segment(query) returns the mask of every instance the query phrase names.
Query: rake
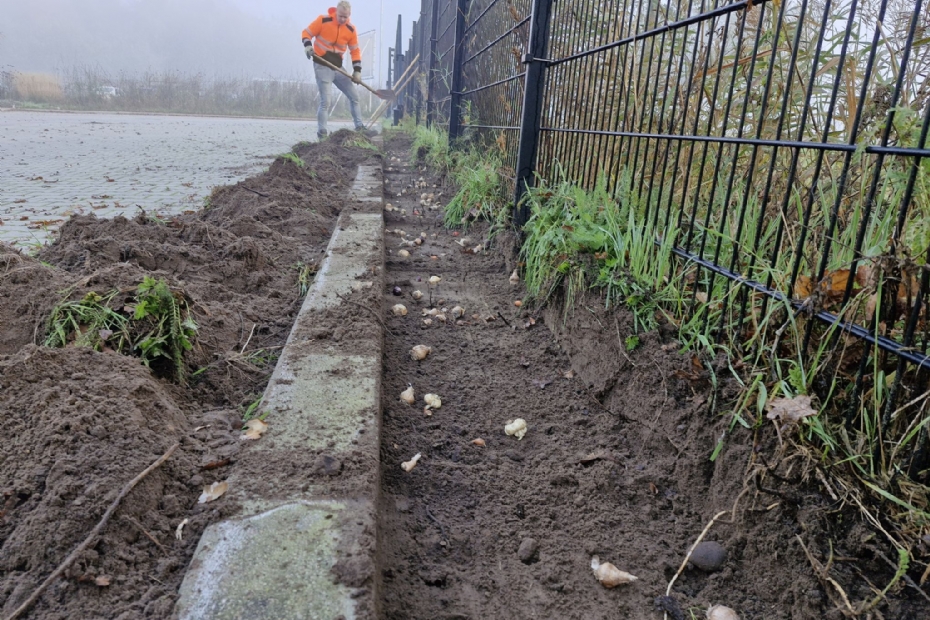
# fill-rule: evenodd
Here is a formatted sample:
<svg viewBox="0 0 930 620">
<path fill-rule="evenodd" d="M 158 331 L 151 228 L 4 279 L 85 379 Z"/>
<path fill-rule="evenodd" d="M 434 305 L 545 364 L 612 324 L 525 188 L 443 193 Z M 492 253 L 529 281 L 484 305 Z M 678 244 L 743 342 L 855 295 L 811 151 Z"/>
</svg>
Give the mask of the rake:
<svg viewBox="0 0 930 620">
<path fill-rule="evenodd" d="M 361 86 L 362 86 L 378 97 L 385 100 L 393 100 L 396 96 L 394 91 L 390 89 L 373 89 L 364 82 L 360 82 Z M 353 77 L 340 67 L 338 67 L 323 58 L 315 55 L 314 60 L 327 67 L 351 79 Z"/>
</svg>

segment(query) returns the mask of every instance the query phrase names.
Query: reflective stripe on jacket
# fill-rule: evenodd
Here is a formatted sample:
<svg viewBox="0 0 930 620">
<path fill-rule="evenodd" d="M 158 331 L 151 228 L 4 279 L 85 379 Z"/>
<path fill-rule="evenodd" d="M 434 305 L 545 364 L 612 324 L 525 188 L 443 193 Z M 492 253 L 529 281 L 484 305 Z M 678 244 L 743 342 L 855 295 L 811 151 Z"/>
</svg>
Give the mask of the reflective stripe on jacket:
<svg viewBox="0 0 930 620">
<path fill-rule="evenodd" d="M 341 67 L 344 54 L 349 50 L 354 68 L 360 70 L 361 66 L 361 51 L 359 47 L 356 29 L 349 21 L 342 25 L 338 24 L 335 8 L 328 8 L 328 15 L 320 15 L 302 31 L 302 39 L 305 47 L 312 44 L 315 54 L 322 57 L 333 64 Z"/>
</svg>

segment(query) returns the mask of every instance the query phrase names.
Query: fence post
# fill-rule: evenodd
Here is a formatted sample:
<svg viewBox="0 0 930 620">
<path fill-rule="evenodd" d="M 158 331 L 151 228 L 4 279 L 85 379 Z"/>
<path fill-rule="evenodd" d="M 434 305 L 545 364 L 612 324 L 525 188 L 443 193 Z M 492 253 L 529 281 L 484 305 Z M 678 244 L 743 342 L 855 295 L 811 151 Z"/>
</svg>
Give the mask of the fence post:
<svg viewBox="0 0 930 620">
<path fill-rule="evenodd" d="M 395 56 L 393 47 L 388 47 L 388 58 L 387 67 L 388 71 L 387 80 L 385 88 L 389 90 L 391 89 L 393 81 L 393 76 L 394 56 Z"/>
<path fill-rule="evenodd" d="M 426 126 L 431 128 L 435 115 L 435 96 L 434 89 L 436 65 L 437 43 L 437 37 L 439 10 L 439 0 L 432 0 L 431 17 L 431 27 L 430 44 L 427 79 L 427 95 Z"/>
<path fill-rule="evenodd" d="M 523 57 L 523 62 L 526 66 L 524 93 L 516 168 L 516 175 L 513 218 L 516 225 L 521 228 L 528 220 L 528 206 L 519 204 L 526 191 L 534 182 L 535 164 L 537 155 L 540 121 L 543 97 L 546 65 L 542 59 L 546 58 L 552 0 L 533 0 L 528 50 Z"/>
<path fill-rule="evenodd" d="M 403 69 L 403 58 L 402 23 L 402 16 L 398 15 L 396 36 L 395 40 L 393 70 L 392 79 L 392 84 L 395 78 L 400 76 Z M 402 94 L 399 92 L 397 98 L 394 103 L 395 112 L 402 102 Z"/>
<path fill-rule="evenodd" d="M 465 50 L 464 35 L 466 16 L 469 0 L 457 0 L 457 7 L 455 29 L 455 46 L 452 65 L 451 100 L 449 135 L 450 146 L 458 138 L 461 132 L 461 94 L 463 78 L 463 67 Z"/>
<path fill-rule="evenodd" d="M 420 19 L 413 24 L 413 35 L 414 43 L 413 47 L 419 55 L 418 61 L 419 66 L 416 70 L 423 66 L 422 42 L 423 20 L 423 12 L 421 9 Z M 414 110 L 415 124 L 420 125 L 422 102 L 422 92 L 415 78 L 413 82 Z"/>
</svg>

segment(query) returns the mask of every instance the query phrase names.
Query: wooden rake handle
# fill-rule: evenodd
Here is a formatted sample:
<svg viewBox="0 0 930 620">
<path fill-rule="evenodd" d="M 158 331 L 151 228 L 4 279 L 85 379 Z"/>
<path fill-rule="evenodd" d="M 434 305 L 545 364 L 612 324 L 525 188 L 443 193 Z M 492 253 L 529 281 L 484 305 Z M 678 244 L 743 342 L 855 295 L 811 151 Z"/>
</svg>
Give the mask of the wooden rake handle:
<svg viewBox="0 0 930 620">
<path fill-rule="evenodd" d="M 387 90 L 377 90 L 372 88 L 364 82 L 359 82 L 359 84 L 381 99 L 390 99 L 394 97 L 393 91 Z M 350 79 L 353 77 L 340 67 L 338 67 L 326 60 L 321 56 L 315 55 L 313 60 L 342 74 Z"/>
</svg>

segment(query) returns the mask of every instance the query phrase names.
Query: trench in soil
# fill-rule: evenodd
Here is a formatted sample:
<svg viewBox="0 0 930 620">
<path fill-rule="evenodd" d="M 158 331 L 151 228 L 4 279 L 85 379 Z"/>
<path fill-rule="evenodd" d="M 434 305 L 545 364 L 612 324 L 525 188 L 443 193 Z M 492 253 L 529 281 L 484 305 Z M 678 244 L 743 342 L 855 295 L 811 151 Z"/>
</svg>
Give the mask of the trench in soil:
<svg viewBox="0 0 930 620">
<path fill-rule="evenodd" d="M 442 191 L 427 173 L 391 161 L 391 155 L 406 159 L 400 148 L 389 148 L 385 174 L 387 201 L 406 209 L 407 217 L 386 213 L 386 285 L 384 311 L 391 318 L 385 340 L 382 448 L 381 558 L 384 618 L 655 618 L 653 600 L 664 585 L 681 542 L 669 533 L 685 524 L 700 529 L 701 512 L 681 500 L 688 492 L 664 472 L 655 451 L 668 441 L 659 434 L 641 443 L 626 435 L 618 415 L 601 406 L 571 369 L 571 362 L 541 318 L 513 305 L 524 294 L 523 287 L 509 282 L 510 271 L 500 251 L 465 254 L 456 242 L 468 237 L 470 248 L 483 241 L 487 230 L 479 226 L 456 235 L 441 226 L 441 212 L 419 207 L 419 194 Z M 597 582 L 589 565 L 594 555 L 638 576 L 639 582 L 609 591 Z M 405 259 L 396 255 L 402 238 L 394 230 L 405 230 L 407 240 L 426 232 L 425 242 Z M 504 433 L 504 424 L 516 418 L 525 418 L 529 430 L 521 441 Z M 428 417 L 423 410 L 423 394 L 438 393 L 443 405 Z M 423 310 L 446 308 L 447 320 L 424 325 Z M 417 343 L 432 347 L 424 361 L 412 361 L 409 351 Z M 423 458 L 409 474 L 399 466 L 418 452 Z M 418 401 L 408 406 L 398 396 L 410 384 Z M 397 301 L 409 308 L 406 317 L 393 316 L 389 310 Z M 465 308 L 463 319 L 454 322 L 450 312 L 455 305 Z M 413 198 L 395 196 L 397 190 L 413 184 Z M 428 286 L 432 275 L 441 276 L 439 285 Z M 418 302 L 410 295 L 419 289 L 425 296 Z M 427 187 L 415 187 L 422 176 Z"/>
</svg>

